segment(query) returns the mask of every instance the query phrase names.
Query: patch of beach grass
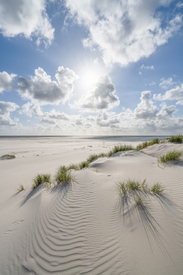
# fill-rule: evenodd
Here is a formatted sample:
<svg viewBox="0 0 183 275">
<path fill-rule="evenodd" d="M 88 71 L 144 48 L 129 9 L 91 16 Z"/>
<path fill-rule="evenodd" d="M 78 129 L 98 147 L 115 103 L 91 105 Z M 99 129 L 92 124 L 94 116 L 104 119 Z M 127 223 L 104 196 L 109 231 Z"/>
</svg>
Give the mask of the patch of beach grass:
<svg viewBox="0 0 183 275">
<path fill-rule="evenodd" d="M 90 163 L 88 161 L 84 161 L 79 164 L 79 168 L 82 169 L 90 166 L 89 165 Z"/>
<path fill-rule="evenodd" d="M 145 178 L 142 182 L 138 180 L 134 180 L 128 179 L 128 180 L 121 182 L 120 182 L 117 184 L 120 195 L 126 195 L 128 193 L 132 193 L 134 191 L 138 191 L 138 190 L 144 193 L 150 192 L 154 194 L 161 194 L 164 190 L 164 189 L 160 183 L 158 183 L 154 184 L 151 188 L 149 188 L 146 182 L 146 180 Z"/>
<path fill-rule="evenodd" d="M 88 157 L 87 162 L 91 163 L 93 161 L 98 158 L 106 156 L 106 154 L 102 153 L 100 154 L 96 155 L 98 154 L 94 154 Z"/>
<path fill-rule="evenodd" d="M 6 154 L 2 156 L 2 158 L 4 157 L 13 158 L 11 159 L 15 158 L 15 155 L 12 155 Z"/>
<path fill-rule="evenodd" d="M 131 180 L 129 179 L 126 184 L 127 190 L 130 190 L 128 191 L 133 190 L 137 190 L 141 189 L 141 185 L 139 181 L 133 180 Z"/>
<path fill-rule="evenodd" d="M 129 145 L 119 145 L 117 146 L 116 146 L 105 155 L 108 157 L 109 157 L 117 153 L 118 152 L 130 150 L 135 150 L 133 146 Z"/>
<path fill-rule="evenodd" d="M 166 155 L 160 156 L 160 159 L 159 157 L 158 162 L 165 163 L 169 161 L 176 160 L 180 159 L 180 158 L 183 154 L 183 152 L 179 150 L 172 150 L 174 151 L 169 151 Z"/>
<path fill-rule="evenodd" d="M 76 164 L 72 164 L 68 166 L 67 169 L 68 170 L 72 169 L 77 170 L 79 169 L 79 166 Z"/>
<path fill-rule="evenodd" d="M 141 188 L 143 191 L 147 191 L 148 190 L 148 186 L 146 182 L 146 179 L 144 179 L 144 180 L 141 184 Z"/>
<path fill-rule="evenodd" d="M 135 201 L 137 205 L 143 205 L 143 198 L 140 196 L 139 195 L 136 199 L 135 197 Z"/>
<path fill-rule="evenodd" d="M 168 140 L 168 142 L 173 142 L 182 143 L 183 141 L 183 136 L 182 135 L 178 135 L 176 136 L 171 136 Z"/>
<path fill-rule="evenodd" d="M 127 191 L 128 191 L 127 188 L 126 183 L 124 182 L 119 182 L 118 184 L 118 188 L 121 196 L 122 195 L 126 195 Z"/>
<path fill-rule="evenodd" d="M 70 172 L 66 166 L 60 166 L 55 176 L 55 179 L 57 183 L 58 184 L 62 182 L 68 183 L 72 181 L 73 179 L 73 177 Z"/>
<path fill-rule="evenodd" d="M 147 191 L 148 189 L 148 187 L 146 183 L 146 178 L 143 182 L 137 181 L 139 180 L 134 180 L 128 179 L 128 180 L 121 182 L 120 182 L 117 184 L 119 191 L 121 195 L 125 195 L 128 192 L 136 190 L 140 190 Z"/>
<path fill-rule="evenodd" d="M 43 183 L 46 183 L 44 182 L 51 184 L 51 180 L 49 179 L 51 179 L 51 175 L 47 174 L 38 174 L 34 180 L 33 179 L 34 183 L 32 186 L 33 191 L 36 187 L 37 187 Z"/>
<path fill-rule="evenodd" d="M 23 185 L 20 185 L 18 189 L 18 192 L 20 192 L 26 189 L 24 187 Z"/>
<path fill-rule="evenodd" d="M 157 138 L 153 139 L 153 140 L 148 142 L 146 141 L 141 144 L 137 145 L 136 150 L 140 150 L 145 148 L 149 146 L 151 146 L 155 144 L 159 144 L 160 142 L 161 141 Z"/>
<path fill-rule="evenodd" d="M 162 184 L 156 183 L 158 184 L 154 184 L 151 188 L 152 189 L 150 189 L 153 194 L 159 194 L 157 195 L 163 194 L 161 193 L 165 190 L 164 189 L 161 185 Z"/>
</svg>

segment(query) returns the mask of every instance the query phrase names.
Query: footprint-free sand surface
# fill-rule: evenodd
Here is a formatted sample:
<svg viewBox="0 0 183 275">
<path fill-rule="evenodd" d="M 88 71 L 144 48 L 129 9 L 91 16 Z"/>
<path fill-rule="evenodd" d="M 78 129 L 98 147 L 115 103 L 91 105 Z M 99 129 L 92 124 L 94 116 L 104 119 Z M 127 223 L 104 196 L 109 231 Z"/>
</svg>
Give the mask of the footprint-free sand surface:
<svg viewBox="0 0 183 275">
<path fill-rule="evenodd" d="M 78 171 L 72 170 L 74 181 L 68 184 L 60 184 L 52 188 L 47 188 L 44 184 L 32 191 L 31 187 L 36 174 L 50 173 L 53 180 L 58 166 L 78 163 L 85 160 L 92 154 L 106 153 L 120 142 L 64 137 L 58 138 L 8 138 L 0 140 L 0 156 L 7 154 L 14 154 L 17 158 L 0 160 L 0 184 L 1 188 L 0 197 L 0 275 L 8 275 L 35 274 L 39 275 L 54 274 L 91 274 L 168 275 L 183 275 L 183 159 L 158 165 L 157 160 L 159 156 L 175 149 L 183 151 L 183 145 L 170 143 L 156 144 L 140 151 L 119 152 L 109 158 L 105 157 L 94 160 L 89 167 Z M 119 182 L 127 179 L 146 180 L 149 187 L 158 182 L 164 187 L 163 195 L 154 195 L 149 192 L 140 194 L 143 198 L 143 205 L 137 205 L 132 195 L 120 196 L 117 186 Z M 26 189 L 20 192 L 16 191 L 21 184 Z M 135 146 L 140 142 L 123 142 Z"/>
</svg>

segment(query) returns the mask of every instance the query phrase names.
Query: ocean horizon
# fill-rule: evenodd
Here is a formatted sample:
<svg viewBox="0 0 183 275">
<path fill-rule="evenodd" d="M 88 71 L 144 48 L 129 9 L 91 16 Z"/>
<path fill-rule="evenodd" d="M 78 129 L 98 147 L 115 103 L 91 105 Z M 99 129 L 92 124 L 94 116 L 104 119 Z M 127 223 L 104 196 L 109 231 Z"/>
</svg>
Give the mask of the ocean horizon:
<svg viewBox="0 0 183 275">
<path fill-rule="evenodd" d="M 118 135 L 120 136 L 114 135 L 116 136 L 106 135 L 87 135 L 83 136 L 79 135 L 19 135 L 15 136 L 15 135 L 10 136 L 6 135 L 8 136 L 0 136 L 0 139 L 9 138 L 28 138 L 26 139 L 35 138 L 64 138 L 66 137 L 72 139 L 72 138 L 87 139 L 96 139 L 108 141 L 124 142 L 125 141 L 135 141 L 133 142 L 140 141 L 149 141 L 155 138 L 161 139 L 165 139 L 170 138 L 171 135 Z"/>
</svg>

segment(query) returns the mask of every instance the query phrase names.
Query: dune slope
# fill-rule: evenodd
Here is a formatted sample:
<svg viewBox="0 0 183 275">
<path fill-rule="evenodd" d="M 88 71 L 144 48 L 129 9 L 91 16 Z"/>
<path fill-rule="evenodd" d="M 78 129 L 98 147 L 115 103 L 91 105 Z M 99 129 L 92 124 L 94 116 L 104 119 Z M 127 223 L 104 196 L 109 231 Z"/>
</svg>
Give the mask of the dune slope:
<svg viewBox="0 0 183 275">
<path fill-rule="evenodd" d="M 60 184 L 50 190 L 43 185 L 32 191 L 28 190 L 15 194 L 1 209 L 1 215 L 5 224 L 1 227 L 0 236 L 1 247 L 0 252 L 0 274 L 116 274 L 159 274 L 163 275 L 182 274 L 183 270 L 183 170 L 183 160 L 172 162 L 158 166 L 157 159 L 160 150 L 166 152 L 166 144 L 162 145 L 154 145 L 143 150 L 145 153 L 134 151 L 130 151 L 118 153 L 109 158 L 100 158 L 91 163 L 90 167 L 79 171 L 72 171 L 76 180 L 69 184 Z M 143 193 L 132 193 L 125 197 L 118 194 L 117 182 L 129 179 L 145 180 L 149 186 L 159 182 L 164 188 L 163 195 L 154 195 L 149 192 Z M 139 195 L 143 197 L 143 205 L 137 205 L 134 198 Z M 11 210 L 14 216 L 6 217 Z M 183 145 L 178 147 L 183 150 Z"/>
</svg>

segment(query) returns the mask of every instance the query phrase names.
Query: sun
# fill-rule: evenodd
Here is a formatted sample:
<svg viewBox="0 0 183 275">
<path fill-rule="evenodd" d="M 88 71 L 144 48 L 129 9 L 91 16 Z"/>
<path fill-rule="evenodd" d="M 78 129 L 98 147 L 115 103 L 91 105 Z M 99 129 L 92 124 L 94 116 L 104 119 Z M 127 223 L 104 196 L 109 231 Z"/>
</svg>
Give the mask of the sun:
<svg viewBox="0 0 183 275">
<path fill-rule="evenodd" d="M 80 76 L 79 82 L 80 80 L 80 85 L 83 91 L 84 89 L 86 92 L 90 90 L 94 87 L 97 82 L 99 78 L 100 77 L 106 74 L 103 69 L 99 66 L 95 65 L 91 66 L 88 66 L 84 67 L 80 73 L 79 78 Z"/>
</svg>

